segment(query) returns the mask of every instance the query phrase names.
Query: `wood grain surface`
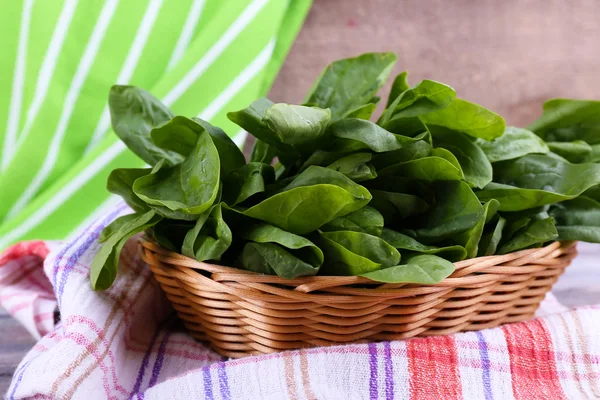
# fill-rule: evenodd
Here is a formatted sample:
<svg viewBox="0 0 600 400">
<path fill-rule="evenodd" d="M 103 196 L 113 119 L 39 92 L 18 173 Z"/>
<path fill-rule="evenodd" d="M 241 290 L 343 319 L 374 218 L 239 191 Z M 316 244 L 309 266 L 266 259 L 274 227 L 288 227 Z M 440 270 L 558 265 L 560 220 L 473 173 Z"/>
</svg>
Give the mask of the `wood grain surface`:
<svg viewBox="0 0 600 400">
<path fill-rule="evenodd" d="M 525 126 L 539 116 L 544 100 L 555 97 L 600 98 L 600 1 L 596 0 L 422 0 L 315 0 L 306 22 L 283 67 L 269 96 L 275 101 L 300 102 L 316 77 L 326 64 L 336 59 L 371 51 L 394 51 L 400 56 L 395 72 L 407 70 L 412 84 L 428 77 L 454 86 L 459 96 L 481 104 L 504 116 L 509 125 Z M 569 306 L 600 303 L 600 246 L 581 245 L 579 257 L 558 282 L 554 292 L 561 302 Z M 6 391 L 15 367 L 34 342 L 21 326 L 0 309 L 0 394 Z M 387 95 L 388 86 L 382 92 Z"/>
</svg>

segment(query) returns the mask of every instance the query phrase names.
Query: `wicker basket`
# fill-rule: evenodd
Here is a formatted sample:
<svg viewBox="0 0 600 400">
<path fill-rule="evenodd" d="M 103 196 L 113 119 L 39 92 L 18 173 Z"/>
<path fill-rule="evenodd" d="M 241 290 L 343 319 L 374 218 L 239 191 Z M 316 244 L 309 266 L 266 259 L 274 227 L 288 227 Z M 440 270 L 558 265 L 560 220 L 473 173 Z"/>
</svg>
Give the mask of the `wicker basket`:
<svg viewBox="0 0 600 400">
<path fill-rule="evenodd" d="M 456 270 L 450 277 L 435 285 L 395 284 L 375 283 L 365 278 L 316 276 L 289 280 L 228 267 L 203 263 L 169 251 L 144 238 L 140 242 L 141 257 L 148 265 L 193 337 L 210 343 L 211 347 L 221 355 L 233 358 L 300 348 L 356 342 L 405 339 L 417 336 L 444 335 L 467 330 L 479 330 L 531 318 L 546 294 L 577 253 L 575 242 L 555 242 L 543 248 L 526 250 L 500 256 L 481 257 L 456 263 Z"/>
</svg>

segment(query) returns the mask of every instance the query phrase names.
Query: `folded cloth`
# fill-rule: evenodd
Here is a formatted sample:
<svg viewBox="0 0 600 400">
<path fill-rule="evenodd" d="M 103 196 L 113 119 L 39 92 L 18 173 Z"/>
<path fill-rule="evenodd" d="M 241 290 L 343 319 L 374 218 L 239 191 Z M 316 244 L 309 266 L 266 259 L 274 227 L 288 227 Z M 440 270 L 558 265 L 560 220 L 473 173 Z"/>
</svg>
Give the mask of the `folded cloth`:
<svg viewBox="0 0 600 400">
<path fill-rule="evenodd" d="M 182 330 L 170 306 L 148 269 L 137 255 L 136 240 L 129 240 L 122 254 L 119 273 L 113 286 L 105 292 L 94 292 L 89 285 L 89 266 L 100 245 L 97 239 L 102 228 L 120 214 L 130 211 L 124 206 L 119 206 L 83 230 L 74 240 L 67 242 L 25 242 L 9 248 L 0 258 L 0 300 L 3 306 L 34 335 L 41 338 L 17 368 L 6 397 L 113 399 L 130 398 L 160 399 L 179 398 L 235 399 L 479 399 L 583 399 L 600 398 L 600 307 L 592 306 L 566 311 L 550 296 L 542 306 L 543 316 L 530 321 L 482 331 L 400 341 L 307 349 L 226 361 L 203 344 L 195 341 Z M 54 323 L 56 305 L 60 313 L 60 322 Z"/>
</svg>

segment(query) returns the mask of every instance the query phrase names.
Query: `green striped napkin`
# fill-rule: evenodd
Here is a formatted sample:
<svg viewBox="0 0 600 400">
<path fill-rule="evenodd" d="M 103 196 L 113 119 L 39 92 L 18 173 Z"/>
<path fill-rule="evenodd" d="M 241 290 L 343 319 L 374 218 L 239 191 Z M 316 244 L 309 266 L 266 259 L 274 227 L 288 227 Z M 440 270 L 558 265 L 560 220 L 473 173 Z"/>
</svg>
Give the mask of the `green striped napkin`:
<svg viewBox="0 0 600 400">
<path fill-rule="evenodd" d="M 125 147 L 110 130 L 110 118 L 107 107 L 108 90 L 113 83 L 136 85 L 147 89 L 178 114 L 201 117 L 222 128 L 241 146 L 246 134 L 226 119 L 226 111 L 242 108 L 268 91 L 310 7 L 310 0 L 52 0 L 15 0 L 7 3 L 0 18 L 5 34 L 0 38 L 5 60 L 0 66 L 0 116 L 6 128 L 0 131 L 1 150 L 0 161 L 0 249 L 22 239 L 62 239 L 86 225 L 88 220 L 102 213 L 117 200 L 105 190 L 106 177 L 113 168 L 142 166 L 142 162 Z"/>
</svg>

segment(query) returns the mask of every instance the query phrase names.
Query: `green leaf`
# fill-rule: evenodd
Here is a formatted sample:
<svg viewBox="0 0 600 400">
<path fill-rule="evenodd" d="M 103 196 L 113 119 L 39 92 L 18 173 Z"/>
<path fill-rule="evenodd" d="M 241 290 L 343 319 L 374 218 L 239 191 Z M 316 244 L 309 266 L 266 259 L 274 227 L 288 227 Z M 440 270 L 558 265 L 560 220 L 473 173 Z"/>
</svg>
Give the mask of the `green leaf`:
<svg viewBox="0 0 600 400">
<path fill-rule="evenodd" d="M 428 125 L 433 125 L 442 126 L 457 131 L 463 132 L 473 137 L 488 140 L 492 140 L 500 136 L 504 133 L 505 127 L 504 119 L 497 114 L 480 106 L 462 99 L 456 98 L 449 106 L 423 115 L 420 118 Z"/>
<path fill-rule="evenodd" d="M 344 115 L 344 118 L 356 118 L 365 120 L 369 120 L 374 112 L 376 108 L 376 103 L 368 103 L 358 107 L 350 111 Z"/>
<path fill-rule="evenodd" d="M 109 98 L 109 105 L 112 125 L 115 132 L 126 145 L 131 150 L 143 160 L 152 166 L 165 158 L 167 165 L 174 165 L 179 163 L 183 160 L 182 156 L 172 151 L 164 150 L 155 145 L 150 137 L 150 133 L 152 128 L 168 121 L 174 117 L 171 111 L 157 99 L 149 93 L 141 89 L 131 86 L 115 85 L 111 87 Z"/>
<path fill-rule="evenodd" d="M 165 248 L 175 252 L 181 252 L 184 239 L 186 235 L 194 226 L 191 222 L 167 219 L 163 219 L 152 228 L 152 236 L 156 242 Z"/>
<path fill-rule="evenodd" d="M 292 279 L 303 276 L 310 276 L 314 275 L 318 272 L 317 268 L 295 256 L 289 251 L 282 247 L 274 243 L 263 243 L 249 242 L 244 246 L 241 259 L 242 266 L 246 269 L 252 271 L 265 274 L 274 274 L 286 279 Z"/>
<path fill-rule="evenodd" d="M 426 242 L 437 242 L 441 240 L 450 238 L 475 226 L 482 216 L 484 211 L 479 200 L 467 183 L 460 181 L 441 181 L 436 183 L 433 189 L 435 196 L 435 206 L 430 209 L 427 213 L 419 217 L 419 228 L 415 229 L 417 239 Z"/>
<path fill-rule="evenodd" d="M 313 151 L 320 146 L 323 141 L 326 130 L 331 120 L 331 111 L 327 109 L 294 105 L 282 104 L 275 104 L 266 111 L 263 120 L 266 125 L 276 136 L 281 143 L 291 146 L 301 151 Z"/>
<path fill-rule="evenodd" d="M 408 72 L 404 71 L 396 76 L 393 82 L 386 105 L 386 108 L 389 108 L 394 101 L 404 92 L 410 89 L 407 78 Z"/>
<path fill-rule="evenodd" d="M 258 162 L 267 164 L 271 164 L 276 154 L 275 148 L 274 147 L 259 139 L 256 139 L 251 152 L 250 161 L 253 162 Z"/>
<path fill-rule="evenodd" d="M 379 269 L 397 265 L 400 260 L 400 253 L 393 247 L 385 241 L 376 236 L 360 232 L 352 231 L 335 231 L 331 232 L 321 232 L 320 234 L 322 241 L 321 247 L 325 255 L 325 262 L 323 266 L 323 273 L 329 275 L 357 275 Z"/>
<path fill-rule="evenodd" d="M 376 209 L 370 206 L 365 206 L 358 210 L 341 217 L 338 217 L 320 227 L 320 229 L 325 232 L 334 231 L 353 231 L 366 233 L 377 236 L 381 235 L 384 224 L 384 218 Z"/>
<path fill-rule="evenodd" d="M 496 254 L 497 247 L 502 239 L 503 233 L 504 228 L 507 220 L 499 215 L 497 221 L 493 225 L 493 229 L 489 232 L 483 234 L 478 247 L 478 256 L 490 256 Z"/>
<path fill-rule="evenodd" d="M 558 235 L 553 218 L 545 218 L 547 219 L 533 221 L 524 228 L 519 231 L 509 240 L 500 246 L 498 254 L 506 254 L 520 250 L 535 247 L 539 247 L 545 243 L 554 240 L 558 238 Z"/>
<path fill-rule="evenodd" d="M 222 209 L 222 203 L 219 203 L 203 213 L 199 218 L 193 228 L 187 232 L 182 245 L 182 254 L 200 261 L 211 260 L 219 260 L 225 251 L 228 249 L 232 242 L 232 233 L 227 223 L 223 220 Z"/>
<path fill-rule="evenodd" d="M 224 188 L 223 198 L 226 203 L 233 206 L 246 200 L 255 194 L 265 192 L 266 186 L 275 182 L 275 174 L 272 166 L 258 162 L 251 162 L 233 171 L 223 179 L 225 183 Z"/>
<path fill-rule="evenodd" d="M 397 59 L 396 55 L 392 53 L 367 53 L 355 58 L 342 59 L 334 62 L 326 67 L 309 92 L 305 100 L 305 104 L 331 109 L 333 120 L 341 119 L 348 112 L 370 102 L 373 97 L 385 82 Z"/>
<path fill-rule="evenodd" d="M 551 156 L 530 154 L 519 159 L 499 162 L 494 165 L 494 183 L 489 184 L 485 189 L 477 193 L 480 200 L 487 201 L 494 198 L 500 201 L 499 211 L 518 211 L 575 198 L 591 187 L 600 184 L 600 165 L 591 163 L 581 164 L 573 164 Z"/>
<path fill-rule="evenodd" d="M 331 135 L 339 139 L 334 144 L 334 151 L 351 151 L 369 149 L 376 152 L 385 152 L 402 148 L 401 138 L 370 121 L 354 118 L 347 118 L 334 122 L 330 128 Z M 407 137 L 405 141 L 414 142 L 415 140 Z"/>
<path fill-rule="evenodd" d="M 198 118 L 189 119 L 185 117 L 177 116 L 170 121 L 158 127 L 154 128 L 151 132 L 151 136 L 156 145 L 164 149 L 174 151 L 184 156 L 188 156 L 194 149 L 200 135 L 205 131 L 210 135 L 219 155 L 222 173 L 226 174 L 237 168 L 242 167 L 245 163 L 245 159 L 239 148 L 235 144 L 222 130 Z"/>
<path fill-rule="evenodd" d="M 492 166 L 482 149 L 475 144 L 468 136 L 460 132 L 438 127 L 432 127 L 431 133 L 436 146 L 449 150 L 457 159 L 464 173 L 464 178 L 468 183 L 477 188 L 483 188 L 492 181 L 493 172 Z"/>
<path fill-rule="evenodd" d="M 107 190 L 112 193 L 118 195 L 123 198 L 128 205 L 137 212 L 143 212 L 148 211 L 149 206 L 133 192 L 132 187 L 135 180 L 150 173 L 152 169 L 139 169 L 119 168 L 113 170 L 110 174 L 107 181 Z"/>
<path fill-rule="evenodd" d="M 597 243 L 600 243 L 600 203 L 590 198 L 580 196 L 578 198 L 553 205 L 549 210 L 549 214 L 555 219 L 556 227 L 559 236 L 559 240 L 573 240 Z"/>
<path fill-rule="evenodd" d="M 417 196 L 410 194 L 391 192 L 379 190 L 370 190 L 371 194 L 373 198 L 369 204 L 380 212 L 388 223 L 389 224 L 393 224 L 399 220 L 405 218 L 421 214 L 428 210 L 429 206 L 424 200 Z"/>
<path fill-rule="evenodd" d="M 528 154 L 537 153 L 545 154 L 549 152 L 549 148 L 543 140 L 532 132 L 528 130 L 514 127 L 506 127 L 504 134 L 492 141 L 480 139 L 476 139 L 475 143 L 481 148 L 490 162 L 495 162 L 514 159 L 521 157 Z"/>
<path fill-rule="evenodd" d="M 422 158 L 430 156 L 432 152 L 432 148 L 431 144 L 424 140 L 418 140 L 411 144 L 404 145 L 401 149 L 373 155 L 372 163 L 377 171 L 400 163 Z"/>
<path fill-rule="evenodd" d="M 440 110 L 451 105 L 457 96 L 454 89 L 447 85 L 434 81 L 428 80 L 424 80 L 413 88 L 403 91 L 386 109 L 378 121 L 379 124 L 385 127 L 391 120 L 403 118 L 414 117 Z"/>
<path fill-rule="evenodd" d="M 90 278 L 91 284 L 94 290 L 104 290 L 110 287 L 114 281 L 117 273 L 120 253 L 127 240 L 136 234 L 143 231 L 159 222 L 163 218 L 155 214 L 154 209 L 143 214 L 131 214 L 135 217 L 130 217 L 125 221 L 121 220 L 117 220 L 118 229 L 114 226 L 108 229 L 113 232 L 108 235 L 104 234 L 106 239 L 100 249 L 96 254 L 92 262 L 90 269 Z"/>
<path fill-rule="evenodd" d="M 434 255 L 420 255 L 409 258 L 405 265 L 401 265 L 366 273 L 360 275 L 377 282 L 396 283 L 435 284 L 440 282 L 449 276 L 454 272 L 455 268 L 454 264 L 444 259 Z"/>
<path fill-rule="evenodd" d="M 445 247 L 428 246 L 421 243 L 411 237 L 384 227 L 381 234 L 381 238 L 397 249 L 426 254 L 435 254 L 446 259 L 453 261 L 459 261 L 465 259 L 467 256 L 467 252 L 464 247 L 457 245 L 443 246 Z"/>
<path fill-rule="evenodd" d="M 213 204 L 219 191 L 220 173 L 220 162 L 217 150 L 210 135 L 205 131 L 199 135 L 194 151 L 188 155 L 182 163 L 170 168 L 162 168 L 148 175 L 138 178 L 133 185 L 133 190 L 136 195 L 149 204 L 165 207 L 170 210 L 191 214 L 201 214 Z"/>
<path fill-rule="evenodd" d="M 572 142 L 548 142 L 547 144 L 551 151 L 559 155 L 564 158 L 570 162 L 575 163 L 580 163 L 587 162 L 591 158 L 592 152 L 592 147 L 587 143 L 581 140 L 577 140 Z"/>
<path fill-rule="evenodd" d="M 542 117 L 530 125 L 529 129 L 537 134 L 543 139 L 547 141 L 570 142 L 578 140 L 582 140 L 591 145 L 600 144 L 600 101 L 560 99 L 554 99 L 544 103 Z"/>
<path fill-rule="evenodd" d="M 377 177 L 374 167 L 369 162 L 372 156 L 371 153 L 355 153 L 339 159 L 326 167 L 339 172 L 356 182 L 373 179 Z"/>
<path fill-rule="evenodd" d="M 471 228 L 457 235 L 455 240 L 465 248 L 467 252 L 467 258 L 472 258 L 477 256 L 479 250 L 479 246 L 482 236 L 485 224 L 496 214 L 499 203 L 498 201 L 493 199 L 484 204 L 483 209 L 483 213 L 478 222 Z"/>
<path fill-rule="evenodd" d="M 123 215 L 119 217 L 114 220 L 102 230 L 99 236 L 98 241 L 103 244 L 106 241 L 124 225 L 129 224 L 135 219 L 139 218 L 139 214 L 134 213 L 130 214 Z"/>
<path fill-rule="evenodd" d="M 256 205 L 240 212 L 247 216 L 268 222 L 285 230 L 297 234 L 306 234 L 315 230 L 321 226 L 337 217 L 348 214 L 365 206 L 372 198 L 368 190 L 354 182 L 339 172 L 326 168 L 315 166 L 311 166 L 295 178 L 283 191 L 268 198 Z"/>
<path fill-rule="evenodd" d="M 439 147 L 441 148 L 435 148 L 431 150 L 431 156 L 442 158 L 450 162 L 455 168 L 461 172 L 462 178 L 463 180 L 464 178 L 464 173 L 460 164 L 458 160 L 454 154 L 450 151 L 444 148 Z"/>
<path fill-rule="evenodd" d="M 443 158 L 437 157 L 425 157 L 389 166 L 378 171 L 378 175 L 383 176 L 393 175 L 398 176 L 403 176 L 425 181 L 452 180 L 462 180 L 463 176 L 463 172 L 455 167 L 451 162 Z"/>
<path fill-rule="evenodd" d="M 233 141 L 222 129 L 214 126 L 200 118 L 194 117 L 193 121 L 200 125 L 211 137 L 213 143 L 218 153 L 221 166 L 221 174 L 227 174 L 234 170 L 243 166 L 246 162 L 245 158 L 239 147 Z"/>
</svg>

